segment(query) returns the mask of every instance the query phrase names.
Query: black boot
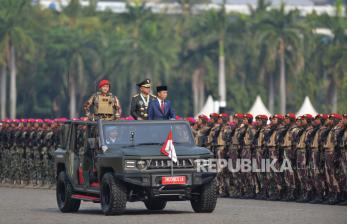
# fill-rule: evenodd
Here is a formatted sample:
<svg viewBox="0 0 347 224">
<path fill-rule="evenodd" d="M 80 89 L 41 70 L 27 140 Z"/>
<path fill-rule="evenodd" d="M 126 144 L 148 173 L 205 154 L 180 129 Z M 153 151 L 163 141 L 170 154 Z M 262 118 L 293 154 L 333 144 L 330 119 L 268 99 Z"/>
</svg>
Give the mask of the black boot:
<svg viewBox="0 0 347 224">
<path fill-rule="evenodd" d="M 296 199 L 296 202 L 303 203 L 309 202 L 310 200 L 308 195 L 309 195 L 307 191 L 306 191 L 302 192 L 302 193 L 298 199 L 297 201 Z"/>
<path fill-rule="evenodd" d="M 328 202 L 330 205 L 334 205 L 338 203 L 339 202 L 338 198 L 338 194 L 336 193 L 332 194 L 333 195 L 329 198 Z"/>
<path fill-rule="evenodd" d="M 271 194 L 269 198 L 270 201 L 279 201 L 280 200 L 280 196 L 279 192 L 275 192 Z"/>
<path fill-rule="evenodd" d="M 311 204 L 319 204 L 323 202 L 323 198 L 321 193 L 317 193 L 313 200 L 310 201 Z"/>
</svg>

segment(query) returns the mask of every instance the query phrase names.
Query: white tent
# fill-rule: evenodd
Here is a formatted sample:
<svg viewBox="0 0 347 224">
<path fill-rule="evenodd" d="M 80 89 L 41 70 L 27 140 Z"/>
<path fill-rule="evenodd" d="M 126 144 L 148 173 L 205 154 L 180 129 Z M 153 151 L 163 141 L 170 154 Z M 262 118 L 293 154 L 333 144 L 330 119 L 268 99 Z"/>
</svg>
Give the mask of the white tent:
<svg viewBox="0 0 347 224">
<path fill-rule="evenodd" d="M 219 103 L 216 101 L 214 101 L 212 96 L 210 95 L 209 95 L 203 107 L 199 113 L 194 116 L 196 117 L 202 114 L 208 116 L 212 113 L 219 113 Z"/>
<path fill-rule="evenodd" d="M 316 110 L 314 108 L 308 96 L 306 96 L 302 105 L 299 110 L 296 114 L 296 116 L 301 116 L 305 114 L 310 114 L 314 116 L 316 116 L 318 114 Z"/>
<path fill-rule="evenodd" d="M 263 101 L 262 101 L 260 96 L 258 95 L 256 98 L 256 99 L 253 105 L 249 111 L 249 113 L 253 115 L 255 117 L 256 115 L 260 115 L 260 114 L 264 115 L 271 116 L 271 114 L 264 104 Z"/>
</svg>

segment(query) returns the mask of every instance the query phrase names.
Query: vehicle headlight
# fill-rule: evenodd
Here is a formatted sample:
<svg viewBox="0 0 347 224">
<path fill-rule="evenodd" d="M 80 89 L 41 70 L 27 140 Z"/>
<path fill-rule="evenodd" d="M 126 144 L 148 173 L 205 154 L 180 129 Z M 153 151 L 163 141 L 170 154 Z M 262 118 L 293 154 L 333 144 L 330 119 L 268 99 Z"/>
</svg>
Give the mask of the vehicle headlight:
<svg viewBox="0 0 347 224">
<path fill-rule="evenodd" d="M 125 160 L 125 169 L 132 170 L 143 170 L 147 168 L 148 164 L 146 160 Z"/>
<path fill-rule="evenodd" d="M 147 168 L 147 162 L 144 160 L 139 160 L 136 162 L 136 166 L 139 170 L 143 170 Z"/>
<path fill-rule="evenodd" d="M 125 160 L 125 168 L 128 169 L 136 169 L 136 160 Z"/>
</svg>

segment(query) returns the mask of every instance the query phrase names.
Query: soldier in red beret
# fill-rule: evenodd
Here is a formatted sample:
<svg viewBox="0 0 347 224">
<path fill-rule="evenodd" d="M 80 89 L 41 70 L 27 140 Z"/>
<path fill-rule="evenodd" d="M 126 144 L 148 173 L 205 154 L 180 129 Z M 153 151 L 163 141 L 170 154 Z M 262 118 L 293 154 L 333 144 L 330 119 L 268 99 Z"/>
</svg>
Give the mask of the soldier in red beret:
<svg viewBox="0 0 347 224">
<path fill-rule="evenodd" d="M 94 94 L 88 99 L 83 108 L 86 115 L 90 120 L 97 120 L 101 119 L 106 120 L 116 120 L 120 119 L 121 113 L 121 106 L 119 101 L 117 97 L 113 95 L 110 91 L 110 84 L 108 80 L 101 80 L 98 85 L 99 89 L 99 91 L 95 94 Z M 93 112 L 89 111 L 92 106 L 93 108 Z"/>
</svg>

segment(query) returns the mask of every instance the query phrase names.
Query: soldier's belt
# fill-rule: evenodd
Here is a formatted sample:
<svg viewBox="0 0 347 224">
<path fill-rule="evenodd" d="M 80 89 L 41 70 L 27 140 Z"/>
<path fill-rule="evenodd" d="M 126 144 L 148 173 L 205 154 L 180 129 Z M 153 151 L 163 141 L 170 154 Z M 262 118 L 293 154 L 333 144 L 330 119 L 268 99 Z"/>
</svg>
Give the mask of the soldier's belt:
<svg viewBox="0 0 347 224">
<path fill-rule="evenodd" d="M 243 149 L 247 149 L 250 150 L 251 148 L 251 146 L 250 145 L 247 145 L 242 147 Z"/>
<path fill-rule="evenodd" d="M 290 146 L 281 147 L 285 150 L 287 150 L 287 151 L 292 149 L 292 147 Z"/>
</svg>

